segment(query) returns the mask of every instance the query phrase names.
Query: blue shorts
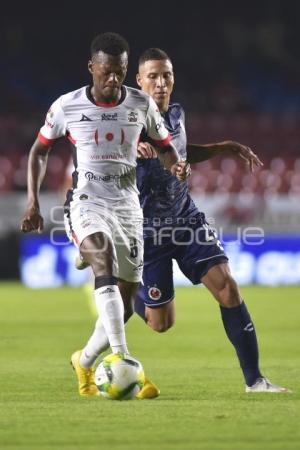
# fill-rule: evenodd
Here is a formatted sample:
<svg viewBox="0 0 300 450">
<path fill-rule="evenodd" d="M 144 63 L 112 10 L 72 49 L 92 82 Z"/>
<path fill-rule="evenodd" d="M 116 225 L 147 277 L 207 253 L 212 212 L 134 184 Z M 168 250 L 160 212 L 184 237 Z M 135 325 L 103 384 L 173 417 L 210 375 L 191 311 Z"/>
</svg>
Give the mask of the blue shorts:
<svg viewBox="0 0 300 450">
<path fill-rule="evenodd" d="M 183 273 L 194 285 L 200 284 L 203 276 L 208 272 L 211 267 L 229 261 L 221 244 L 216 235 L 215 231 L 211 229 L 206 221 L 203 212 L 197 218 L 196 223 L 185 225 L 186 226 L 169 227 L 169 236 L 167 236 L 168 230 L 160 228 L 154 238 L 146 237 L 144 240 L 144 259 L 143 282 L 138 291 L 137 300 L 143 302 L 146 306 L 153 307 L 159 307 L 173 300 L 174 296 L 173 269 L 173 264 L 172 259 L 176 260 L 180 269 Z"/>
</svg>

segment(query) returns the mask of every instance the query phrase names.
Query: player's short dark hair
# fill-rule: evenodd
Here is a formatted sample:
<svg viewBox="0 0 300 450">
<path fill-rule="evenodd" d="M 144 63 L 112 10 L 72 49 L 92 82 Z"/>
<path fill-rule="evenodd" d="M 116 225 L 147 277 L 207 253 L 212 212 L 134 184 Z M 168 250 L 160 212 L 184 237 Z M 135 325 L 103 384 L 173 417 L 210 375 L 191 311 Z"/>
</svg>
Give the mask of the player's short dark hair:
<svg viewBox="0 0 300 450">
<path fill-rule="evenodd" d="M 171 63 L 171 60 L 167 53 L 161 49 L 159 48 L 148 48 L 148 49 L 144 51 L 141 55 L 139 59 L 139 66 L 143 64 L 147 61 L 152 60 L 169 60 Z"/>
<path fill-rule="evenodd" d="M 91 56 L 92 56 L 100 51 L 113 56 L 117 56 L 125 52 L 129 55 L 129 45 L 125 38 L 118 34 L 113 32 L 108 32 L 97 35 L 94 39 L 91 44 Z"/>
</svg>

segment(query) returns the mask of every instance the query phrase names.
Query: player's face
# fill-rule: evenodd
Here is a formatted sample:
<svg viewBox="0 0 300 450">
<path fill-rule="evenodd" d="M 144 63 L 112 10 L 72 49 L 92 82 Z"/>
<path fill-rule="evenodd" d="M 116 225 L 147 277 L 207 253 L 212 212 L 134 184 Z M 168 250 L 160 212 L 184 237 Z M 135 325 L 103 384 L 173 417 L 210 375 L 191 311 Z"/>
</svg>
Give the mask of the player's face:
<svg viewBox="0 0 300 450">
<path fill-rule="evenodd" d="M 100 51 L 92 59 L 88 64 L 88 68 L 93 77 L 93 85 L 92 92 L 98 102 L 102 101 L 108 103 L 117 101 L 119 97 L 121 87 L 127 73 L 128 59 L 127 53 L 125 52 L 117 56 L 112 56 Z"/>
<path fill-rule="evenodd" d="M 174 77 L 172 63 L 168 60 L 149 60 L 139 66 L 139 72 L 137 75 L 137 82 L 143 91 L 149 94 L 155 101 L 161 112 L 167 111 L 169 106 L 170 98 L 174 84 Z"/>
</svg>

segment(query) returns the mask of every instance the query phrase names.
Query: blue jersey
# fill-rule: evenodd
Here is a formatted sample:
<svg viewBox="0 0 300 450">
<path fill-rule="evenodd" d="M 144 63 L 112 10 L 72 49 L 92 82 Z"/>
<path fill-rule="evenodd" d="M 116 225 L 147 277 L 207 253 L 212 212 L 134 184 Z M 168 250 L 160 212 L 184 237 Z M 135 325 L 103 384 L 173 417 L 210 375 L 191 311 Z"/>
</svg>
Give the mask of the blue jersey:
<svg viewBox="0 0 300 450">
<path fill-rule="evenodd" d="M 181 182 L 167 170 L 162 166 L 158 158 L 153 159 L 138 160 L 137 171 L 137 184 L 140 194 L 140 203 L 143 210 L 145 226 L 146 224 L 158 226 L 166 224 L 166 218 L 169 225 L 176 224 L 176 219 L 180 218 L 187 219 L 200 214 L 189 194 L 187 182 Z M 187 141 L 185 129 L 185 117 L 183 108 L 179 104 L 175 103 L 170 105 L 168 111 L 162 115 L 165 125 L 171 135 L 172 141 L 182 160 L 186 160 L 186 147 Z"/>
<path fill-rule="evenodd" d="M 144 259 L 143 282 L 138 291 L 135 307 L 138 311 L 140 302 L 149 307 L 159 307 L 173 300 L 174 296 L 173 273 L 173 259 L 176 260 L 181 270 L 193 284 L 198 284 L 208 271 L 214 266 L 229 261 L 215 233 L 206 221 L 204 213 L 199 212 L 189 194 L 187 182 L 181 182 L 168 171 L 163 168 L 158 159 L 138 160 L 137 173 L 137 181 L 140 194 L 140 202 L 144 215 Z M 184 118 L 184 112 L 180 104 L 172 104 L 163 116 L 164 122 L 172 138 L 173 143 L 182 159 L 186 160 L 186 138 Z"/>
</svg>

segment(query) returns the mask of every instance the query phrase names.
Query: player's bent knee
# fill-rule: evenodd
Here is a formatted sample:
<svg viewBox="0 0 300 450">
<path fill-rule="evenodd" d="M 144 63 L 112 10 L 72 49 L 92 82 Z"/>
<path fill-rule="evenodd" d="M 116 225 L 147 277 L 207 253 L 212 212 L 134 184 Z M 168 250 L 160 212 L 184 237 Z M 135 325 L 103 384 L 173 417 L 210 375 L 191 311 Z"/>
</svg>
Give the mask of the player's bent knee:
<svg viewBox="0 0 300 450">
<path fill-rule="evenodd" d="M 163 333 L 167 331 L 170 327 L 171 329 L 172 324 L 159 322 L 160 323 L 154 323 L 148 322 L 148 325 L 155 331 L 159 333 Z"/>
<path fill-rule="evenodd" d="M 233 277 L 229 274 L 226 274 L 223 287 L 219 292 L 218 295 L 218 300 L 221 305 L 225 307 L 232 307 L 237 306 L 240 304 L 241 300 L 237 284 Z"/>
<path fill-rule="evenodd" d="M 234 278 L 229 274 L 226 277 L 226 285 L 227 289 L 231 295 L 235 296 L 238 292 L 238 286 Z"/>
<path fill-rule="evenodd" d="M 151 318 L 147 320 L 147 324 L 155 331 L 159 333 L 164 333 L 174 325 L 174 320 L 171 318 L 167 317 L 165 318 L 161 318 L 158 320 L 151 320 Z"/>
<path fill-rule="evenodd" d="M 175 303 L 176 302 L 172 301 L 166 304 L 165 304 L 160 307 L 152 308 L 146 306 L 145 316 L 147 324 L 155 331 L 161 333 L 165 332 L 173 326 L 175 321 Z"/>
<path fill-rule="evenodd" d="M 80 248 L 80 252 L 85 261 L 89 263 L 93 270 L 95 276 L 112 275 L 115 262 L 115 255 L 114 246 L 110 238 L 103 233 L 98 232 L 86 237 L 81 244 Z"/>
</svg>

